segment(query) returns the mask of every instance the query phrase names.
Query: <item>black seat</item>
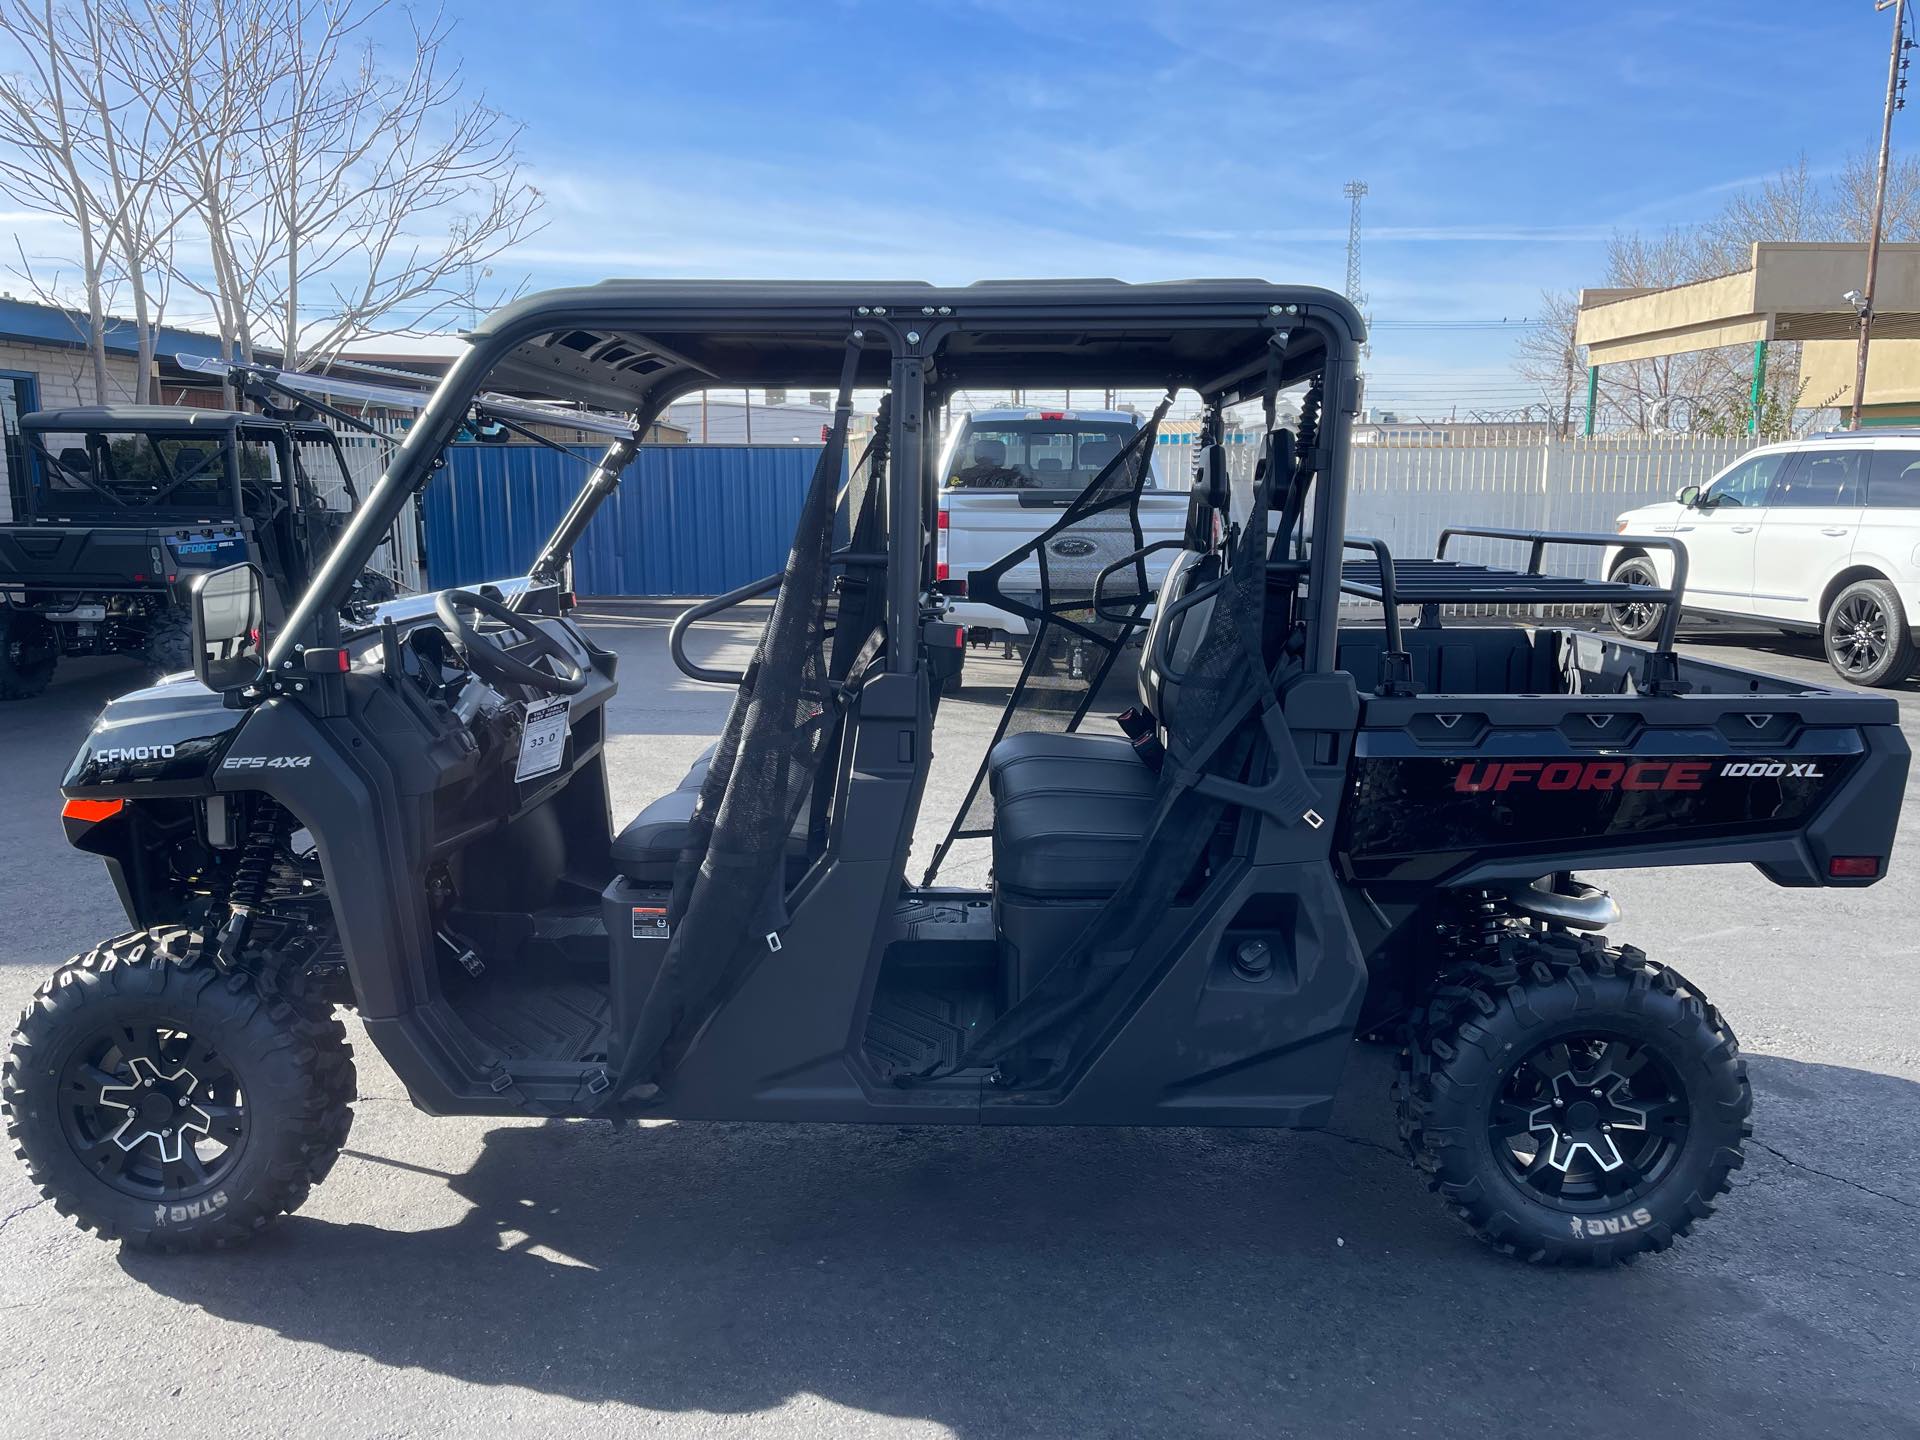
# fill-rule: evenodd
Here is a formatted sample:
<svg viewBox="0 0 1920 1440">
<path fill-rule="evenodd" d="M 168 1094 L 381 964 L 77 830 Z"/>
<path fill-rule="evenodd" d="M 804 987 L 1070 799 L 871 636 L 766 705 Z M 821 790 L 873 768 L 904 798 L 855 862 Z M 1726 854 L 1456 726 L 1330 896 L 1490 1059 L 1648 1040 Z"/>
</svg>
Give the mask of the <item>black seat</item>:
<svg viewBox="0 0 1920 1440">
<path fill-rule="evenodd" d="M 703 751 L 676 789 L 647 804 L 615 837 L 609 851 L 617 872 L 635 880 L 664 882 L 672 880 L 672 872 L 687 841 L 689 827 L 697 799 L 717 746 L 718 741 Z M 804 866 L 808 858 L 807 810 L 805 806 L 788 839 L 788 866 Z"/>
<path fill-rule="evenodd" d="M 1047 898 L 1109 894 L 1119 886 L 1130 869 L 1154 812 L 1158 775 L 1136 756 L 1127 739 L 1094 735 L 1031 733 L 1011 737 L 994 748 L 989 761 L 989 783 L 994 797 L 993 852 L 996 885 L 1007 891 Z"/>
<path fill-rule="evenodd" d="M 988 757 L 988 782 L 995 813 L 992 838 L 995 884 L 1006 891 L 1042 898 L 1110 895 L 1124 880 L 1152 821 L 1159 777 L 1122 735 L 1036 731 L 1012 735 L 994 746 Z M 1151 658 L 1159 653 L 1160 617 L 1183 588 L 1198 554 L 1182 550 L 1162 583 L 1154 620 L 1142 650 L 1136 687 L 1143 707 L 1156 714 L 1167 715 L 1177 703 L 1177 686 Z M 1211 601 L 1203 601 L 1184 614 L 1169 646 L 1179 666 L 1198 645 Z"/>
</svg>

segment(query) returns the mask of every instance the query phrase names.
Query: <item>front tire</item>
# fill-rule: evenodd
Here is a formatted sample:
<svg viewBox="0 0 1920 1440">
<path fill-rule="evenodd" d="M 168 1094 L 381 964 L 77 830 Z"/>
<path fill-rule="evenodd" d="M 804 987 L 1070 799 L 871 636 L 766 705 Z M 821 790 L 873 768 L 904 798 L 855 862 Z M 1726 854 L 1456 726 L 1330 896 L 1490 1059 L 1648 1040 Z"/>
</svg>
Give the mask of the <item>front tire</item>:
<svg viewBox="0 0 1920 1440">
<path fill-rule="evenodd" d="M 1714 1008 L 1679 976 L 1630 947 L 1609 950 L 1598 937 L 1561 934 L 1517 939 L 1501 958 L 1446 975 L 1416 1019 L 1398 1090 L 1401 1134 L 1411 1159 L 1454 1213 L 1483 1240 L 1510 1255 L 1537 1263 L 1605 1266 L 1666 1248 L 1710 1214 L 1742 1162 L 1752 1098 L 1736 1039 Z"/>
<path fill-rule="evenodd" d="M 356 1084 L 342 1025 L 323 1008 L 270 997 L 245 973 L 224 974 L 198 957 L 198 936 L 174 925 L 117 937 L 66 963 L 41 987 L 23 1015 L 0 1076 L 9 1133 L 41 1194 L 84 1229 L 146 1249 L 174 1252 L 222 1247 L 248 1239 L 300 1205 L 333 1165 L 348 1133 Z"/>
<path fill-rule="evenodd" d="M 1826 656 L 1838 675 L 1857 684 L 1878 687 L 1897 686 L 1914 671 L 1917 656 L 1912 632 L 1896 589 L 1886 580 L 1868 579 L 1854 583 L 1835 597 L 1822 623 Z"/>
<path fill-rule="evenodd" d="M 1617 633 L 1631 640 L 1646 641 L 1659 633 L 1666 609 L 1664 605 L 1645 602 L 1634 602 L 1608 607 L 1607 614 L 1609 623 Z M 1661 584 L 1651 560 L 1644 556 L 1630 556 L 1617 563 L 1608 578 L 1614 583 L 1657 587 Z"/>
</svg>

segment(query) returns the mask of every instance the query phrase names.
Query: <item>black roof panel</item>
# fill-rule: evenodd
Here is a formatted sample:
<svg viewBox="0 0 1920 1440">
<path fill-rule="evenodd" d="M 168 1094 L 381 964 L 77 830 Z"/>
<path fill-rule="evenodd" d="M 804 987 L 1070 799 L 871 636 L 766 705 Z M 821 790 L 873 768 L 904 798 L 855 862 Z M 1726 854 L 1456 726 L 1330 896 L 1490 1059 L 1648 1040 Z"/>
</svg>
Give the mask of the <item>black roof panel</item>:
<svg viewBox="0 0 1920 1440">
<path fill-rule="evenodd" d="M 1318 356 L 1330 331 L 1350 356 L 1364 337 L 1364 323 L 1346 298 L 1320 287 L 1280 285 L 1257 279 L 1204 279 L 1134 284 L 1111 279 L 1001 280 L 954 287 L 906 281 L 634 280 L 540 292 L 486 317 L 470 338 L 521 341 L 496 373 L 515 390 L 588 399 L 614 408 L 707 385 L 829 385 L 837 375 L 847 334 L 865 321 L 922 329 L 949 327 L 933 358 L 948 383 L 974 385 L 1207 386 L 1263 360 L 1268 329 L 1288 314 L 1310 314 L 1327 329 L 1299 328 L 1288 358 Z M 888 380 L 888 347 L 874 344 L 864 357 L 857 384 L 882 385 Z"/>
</svg>

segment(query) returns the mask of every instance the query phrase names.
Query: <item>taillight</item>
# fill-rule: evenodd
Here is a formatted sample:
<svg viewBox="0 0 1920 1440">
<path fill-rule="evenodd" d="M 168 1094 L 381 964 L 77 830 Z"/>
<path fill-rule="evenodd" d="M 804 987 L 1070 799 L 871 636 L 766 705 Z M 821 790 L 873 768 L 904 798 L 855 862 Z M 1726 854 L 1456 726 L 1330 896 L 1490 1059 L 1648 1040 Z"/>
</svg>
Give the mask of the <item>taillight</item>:
<svg viewBox="0 0 1920 1440">
<path fill-rule="evenodd" d="M 950 526 L 950 512 L 943 508 L 937 512 L 936 528 L 941 531 L 947 531 Z"/>
<path fill-rule="evenodd" d="M 1829 875 L 1833 878 L 1877 878 L 1880 872 L 1880 856 L 1834 856 L 1829 861 Z"/>
<path fill-rule="evenodd" d="M 949 564 L 945 559 L 939 559 L 936 564 L 936 580 L 944 581 L 950 579 Z"/>
<path fill-rule="evenodd" d="M 127 802 L 123 799 L 66 799 L 62 808 L 63 818 L 93 823 L 109 818 L 122 810 Z"/>
</svg>

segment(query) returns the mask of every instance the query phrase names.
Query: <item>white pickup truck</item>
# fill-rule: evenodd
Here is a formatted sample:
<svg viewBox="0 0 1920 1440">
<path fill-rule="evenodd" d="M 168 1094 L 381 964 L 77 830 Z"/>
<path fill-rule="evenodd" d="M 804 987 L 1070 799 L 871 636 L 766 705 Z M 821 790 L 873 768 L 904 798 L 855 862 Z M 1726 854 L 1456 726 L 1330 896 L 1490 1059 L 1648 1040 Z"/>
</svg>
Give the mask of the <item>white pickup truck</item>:
<svg viewBox="0 0 1920 1440">
<path fill-rule="evenodd" d="M 1121 411 L 994 409 L 959 416 L 941 452 L 937 558 L 937 578 L 961 582 L 1047 529 L 1140 427 L 1140 417 Z M 1135 540 L 1125 507 L 1117 507 L 1087 521 L 1054 541 L 1048 571 L 1053 589 L 1091 588 L 1098 571 L 1143 544 L 1180 537 L 1184 530 L 1188 496 L 1165 488 L 1156 463 L 1139 500 L 1140 540 Z M 1022 616 L 964 597 L 953 602 L 947 617 L 967 626 L 970 644 L 1000 643 L 1009 655 L 1023 648 L 1030 627 Z M 1030 558 L 1003 576 L 1000 589 L 1009 596 L 1040 595 L 1038 560 Z M 1157 586 L 1176 553 L 1169 548 L 1146 558 L 1151 585 Z M 1127 578 L 1118 575 L 1107 585 L 1110 600 L 1132 590 Z"/>
</svg>

